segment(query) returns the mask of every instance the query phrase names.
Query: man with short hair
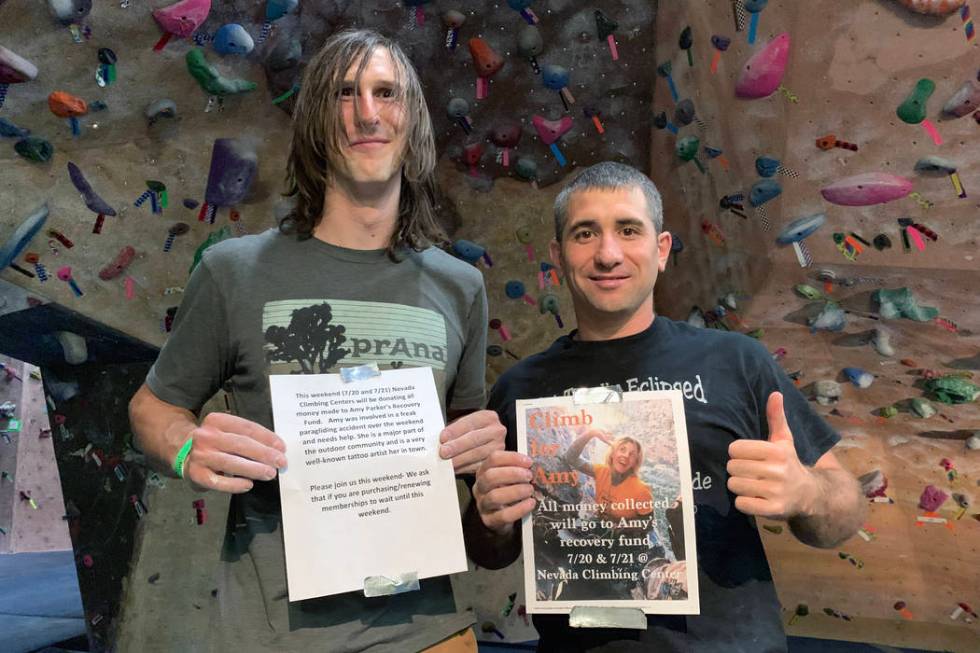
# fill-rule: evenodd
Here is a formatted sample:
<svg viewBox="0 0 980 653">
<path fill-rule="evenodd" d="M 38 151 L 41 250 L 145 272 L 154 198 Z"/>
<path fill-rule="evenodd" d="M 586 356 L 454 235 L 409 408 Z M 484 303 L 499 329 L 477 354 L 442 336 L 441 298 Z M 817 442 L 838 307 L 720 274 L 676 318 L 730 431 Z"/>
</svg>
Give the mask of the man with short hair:
<svg viewBox="0 0 980 653">
<path fill-rule="evenodd" d="M 288 603 L 276 468 L 285 466 L 285 444 L 273 431 L 268 374 L 331 373 L 342 367 L 375 362 L 379 367 L 430 366 L 444 410 L 455 420 L 440 434 L 440 456 L 452 460 L 457 474 L 473 473 L 492 451 L 503 449 L 504 431 L 495 412 L 483 410 L 487 300 L 480 272 L 437 248 L 446 239 L 435 218 L 433 189 L 436 158 L 432 129 L 419 78 L 398 44 L 367 29 L 334 34 L 308 64 L 297 100 L 287 180 L 297 206 L 276 230 L 222 242 L 208 249 L 191 276 L 171 336 L 129 408 L 136 440 L 152 464 L 203 488 L 233 493 L 219 579 L 218 608 L 210 634 L 212 651 L 421 651 L 475 651 L 471 614 L 457 612 L 448 577 L 422 580 L 418 591 L 376 599 L 353 593 Z M 231 392 L 236 414 L 210 413 L 199 425 L 194 414 L 222 385 Z M 405 547 L 425 547 L 425 541 L 405 541 Z"/>
<path fill-rule="evenodd" d="M 519 521 L 535 509 L 529 458 L 516 452 L 516 399 L 568 394 L 575 388 L 618 384 L 624 391 L 678 389 L 684 396 L 692 469 L 700 481 L 694 491 L 701 615 L 648 615 L 648 630 L 569 628 L 567 615 L 536 615 L 533 621 L 540 635 L 538 651 L 703 651 L 760 653 L 787 650 L 777 597 L 753 515 L 785 520 L 797 539 L 814 546 L 831 548 L 857 532 L 866 509 L 856 480 L 840 466 L 831 449 L 840 438 L 814 411 L 760 343 L 741 334 L 696 328 L 655 314 L 653 292 L 659 273 L 665 270 L 672 238 L 663 230 L 661 196 L 648 177 L 627 166 L 606 161 L 586 169 L 560 193 L 555 202 L 555 239 L 551 244 L 552 259 L 562 271 L 573 300 L 578 329 L 558 339 L 548 350 L 523 360 L 499 377 L 488 404 L 497 411 L 508 430 L 508 450 L 493 453 L 478 471 L 468 523 L 484 526 L 483 537 L 470 555 L 480 565 L 496 569 L 513 561 L 520 551 Z"/>
</svg>

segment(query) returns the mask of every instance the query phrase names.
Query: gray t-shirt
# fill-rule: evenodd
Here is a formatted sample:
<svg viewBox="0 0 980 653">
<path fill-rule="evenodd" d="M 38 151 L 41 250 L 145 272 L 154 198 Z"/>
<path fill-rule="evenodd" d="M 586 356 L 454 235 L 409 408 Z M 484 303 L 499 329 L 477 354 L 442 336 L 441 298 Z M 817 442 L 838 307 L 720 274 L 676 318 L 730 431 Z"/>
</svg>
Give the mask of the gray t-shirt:
<svg viewBox="0 0 980 653">
<path fill-rule="evenodd" d="M 486 296 L 482 276 L 477 269 L 433 247 L 421 252 L 406 250 L 400 263 L 391 262 L 383 250 L 352 250 L 334 246 L 314 238 L 302 241 L 273 229 L 261 234 L 224 241 L 208 249 L 189 280 L 171 334 L 147 378 L 149 389 L 163 401 L 196 411 L 222 386 L 232 394 L 235 414 L 273 429 L 268 374 L 331 373 L 342 367 L 374 362 L 383 369 L 411 366 L 431 366 L 444 410 L 482 409 L 485 397 Z M 472 624 L 471 615 L 457 613 L 447 577 L 421 581 L 421 590 L 399 596 L 368 599 L 356 593 L 293 603 L 287 601 L 277 481 L 256 483 L 251 492 L 233 497 L 222 558 L 225 562 L 219 578 L 219 617 L 211 630 L 212 650 L 253 650 L 406 651 L 422 649 Z"/>
</svg>

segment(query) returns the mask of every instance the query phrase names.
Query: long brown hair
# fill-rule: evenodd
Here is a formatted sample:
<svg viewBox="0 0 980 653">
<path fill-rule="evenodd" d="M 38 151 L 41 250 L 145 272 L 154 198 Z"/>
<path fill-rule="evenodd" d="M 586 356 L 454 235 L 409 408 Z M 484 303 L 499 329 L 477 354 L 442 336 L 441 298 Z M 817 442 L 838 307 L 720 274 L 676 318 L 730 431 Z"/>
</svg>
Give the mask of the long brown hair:
<svg viewBox="0 0 980 653">
<path fill-rule="evenodd" d="M 355 88 L 375 49 L 384 48 L 390 55 L 396 67 L 397 98 L 405 108 L 407 137 L 401 173 L 401 185 L 397 223 L 387 247 L 388 257 L 397 261 L 397 251 L 405 246 L 420 251 L 432 245 L 444 245 L 449 241 L 435 217 L 435 169 L 437 158 L 432 125 L 420 81 L 411 61 L 396 42 L 372 30 L 350 29 L 332 35 L 311 59 L 304 72 L 293 115 L 293 133 L 287 165 L 285 196 L 296 196 L 296 207 L 279 222 L 279 231 L 306 239 L 311 237 L 323 214 L 326 189 L 334 174 L 335 162 L 342 156 L 345 134 L 340 99 L 345 75 L 355 61 L 360 61 L 355 77 Z"/>
</svg>

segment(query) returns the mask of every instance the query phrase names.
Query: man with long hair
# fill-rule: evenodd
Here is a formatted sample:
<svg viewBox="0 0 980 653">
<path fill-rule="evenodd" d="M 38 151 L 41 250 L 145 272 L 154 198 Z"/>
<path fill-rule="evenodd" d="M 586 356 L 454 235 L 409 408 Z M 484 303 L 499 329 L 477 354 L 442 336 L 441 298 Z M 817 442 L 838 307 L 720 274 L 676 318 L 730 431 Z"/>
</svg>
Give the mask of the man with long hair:
<svg viewBox="0 0 980 653">
<path fill-rule="evenodd" d="M 472 474 L 490 453 L 503 448 L 504 431 L 495 412 L 483 410 L 487 303 L 481 273 L 436 247 L 447 240 L 435 217 L 433 193 L 436 158 L 432 127 L 418 76 L 398 44 L 370 30 L 352 30 L 333 35 L 307 65 L 295 109 L 286 184 L 297 205 L 275 230 L 222 242 L 208 249 L 190 278 L 170 337 L 129 408 L 136 441 L 153 465 L 200 488 L 233 493 L 218 582 L 217 607 L 210 632 L 212 651 L 363 651 L 476 650 L 472 634 L 455 637 L 474 621 L 471 615 L 457 612 L 447 577 L 423 580 L 419 591 L 375 599 L 354 593 L 294 603 L 287 601 L 277 470 L 285 464 L 285 443 L 272 431 L 269 373 L 333 373 L 341 367 L 373 362 L 384 368 L 425 365 L 432 369 L 444 408 L 452 421 L 440 435 L 439 455 L 452 461 L 457 474 Z M 212 413 L 197 423 L 199 408 L 222 386 L 231 394 L 236 414 Z"/>
</svg>

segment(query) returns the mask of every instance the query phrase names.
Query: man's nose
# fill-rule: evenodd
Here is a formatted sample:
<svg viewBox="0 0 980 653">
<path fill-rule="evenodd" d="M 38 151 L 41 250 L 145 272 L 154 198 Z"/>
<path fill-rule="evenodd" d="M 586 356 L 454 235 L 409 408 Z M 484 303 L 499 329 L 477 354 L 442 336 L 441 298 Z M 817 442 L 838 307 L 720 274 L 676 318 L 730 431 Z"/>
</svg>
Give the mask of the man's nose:
<svg viewBox="0 0 980 653">
<path fill-rule="evenodd" d="M 357 96 L 358 120 L 359 127 L 372 127 L 378 123 L 378 105 L 372 93 L 361 93 Z"/>
<path fill-rule="evenodd" d="M 599 246 L 596 252 L 595 257 L 596 264 L 607 268 L 612 267 L 622 262 L 623 255 L 621 246 L 614 234 L 603 234 L 600 239 Z"/>
</svg>

